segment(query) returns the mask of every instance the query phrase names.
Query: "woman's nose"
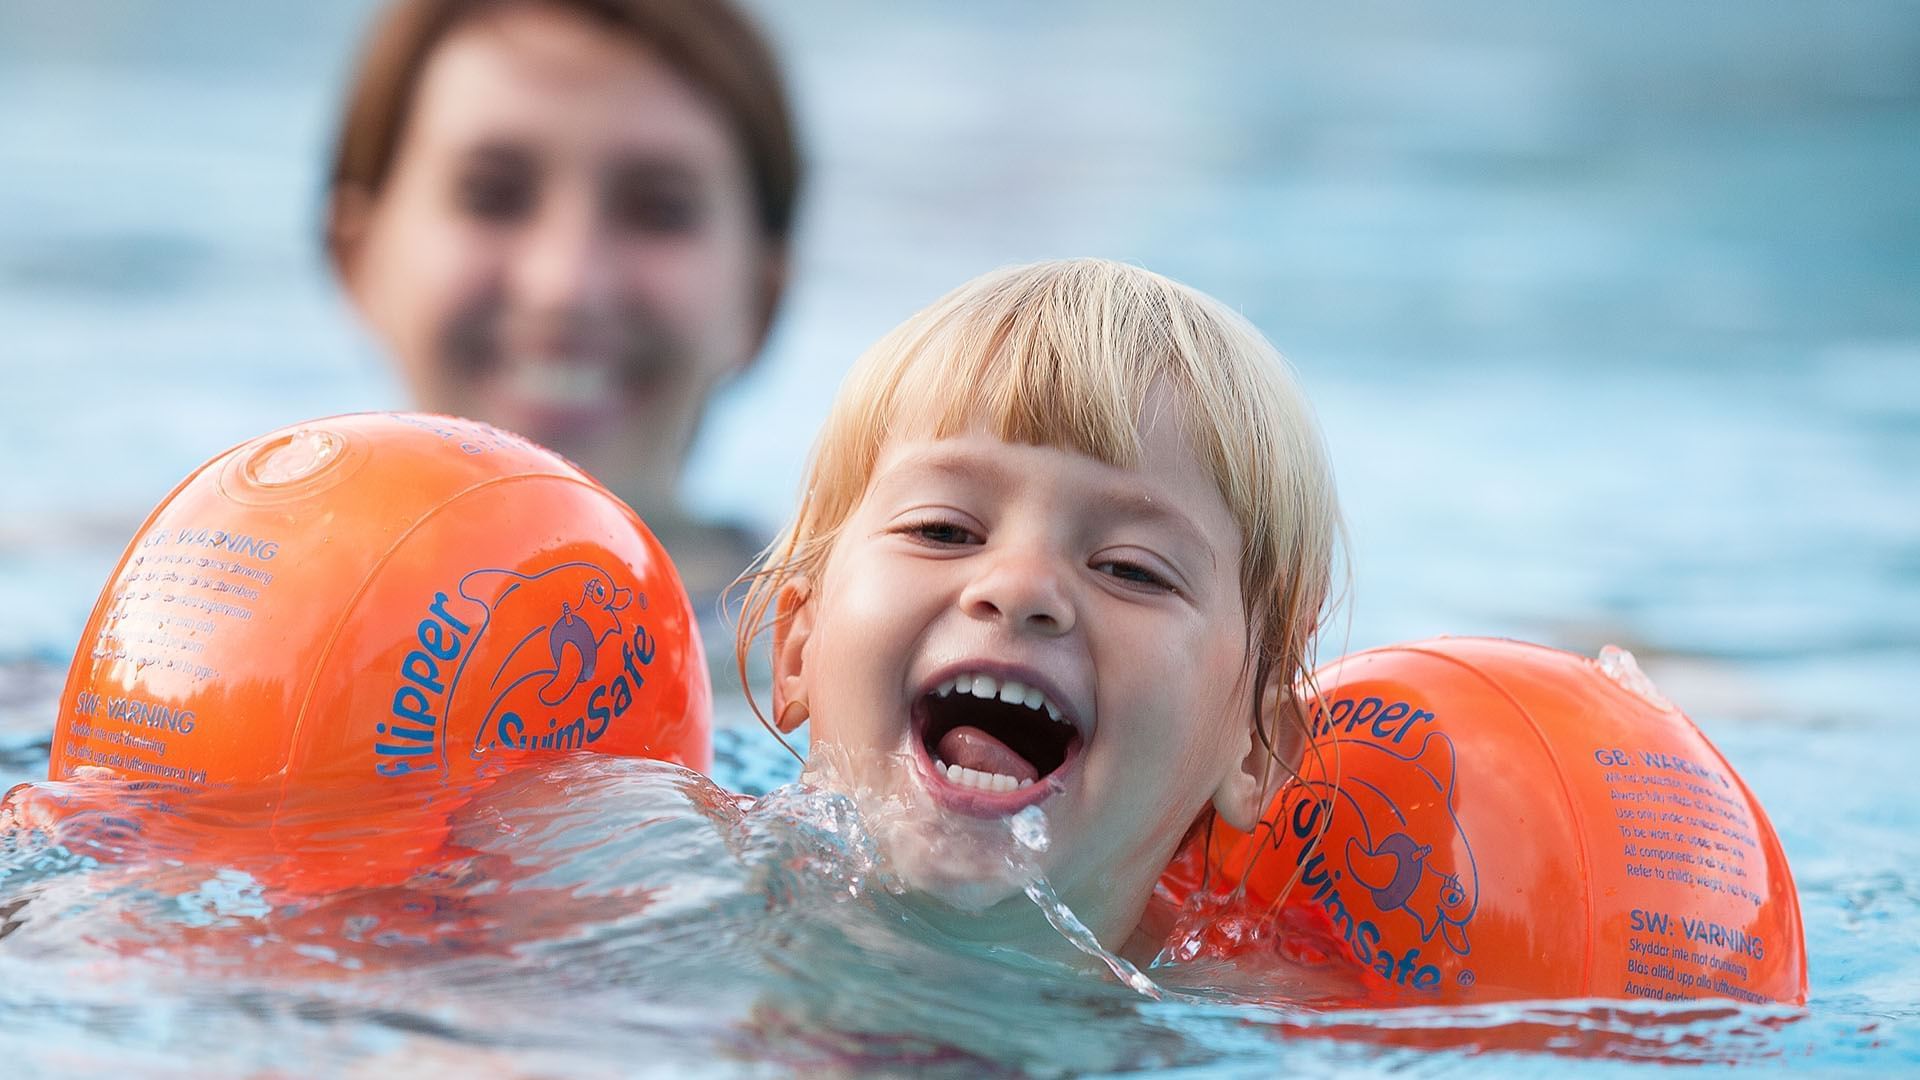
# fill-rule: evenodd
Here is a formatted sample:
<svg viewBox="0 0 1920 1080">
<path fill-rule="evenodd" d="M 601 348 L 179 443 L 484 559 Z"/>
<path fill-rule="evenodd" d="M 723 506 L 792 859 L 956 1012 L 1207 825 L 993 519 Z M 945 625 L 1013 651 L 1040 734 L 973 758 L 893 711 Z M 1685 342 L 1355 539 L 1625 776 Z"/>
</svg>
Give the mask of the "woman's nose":
<svg viewBox="0 0 1920 1080">
<path fill-rule="evenodd" d="M 982 570 L 966 587 L 961 597 L 962 609 L 975 618 L 1005 622 L 1013 632 L 1058 636 L 1072 631 L 1077 616 L 1068 587 L 1067 571 L 1057 556 L 1033 546 L 1009 543 L 985 552 L 977 564 Z"/>
<path fill-rule="evenodd" d="M 590 198 L 581 193 L 555 192 L 542 206 L 521 237 L 513 269 L 514 299 L 522 309 L 540 312 L 565 312 L 592 307 L 605 298 L 611 283 L 609 238 Z"/>
</svg>

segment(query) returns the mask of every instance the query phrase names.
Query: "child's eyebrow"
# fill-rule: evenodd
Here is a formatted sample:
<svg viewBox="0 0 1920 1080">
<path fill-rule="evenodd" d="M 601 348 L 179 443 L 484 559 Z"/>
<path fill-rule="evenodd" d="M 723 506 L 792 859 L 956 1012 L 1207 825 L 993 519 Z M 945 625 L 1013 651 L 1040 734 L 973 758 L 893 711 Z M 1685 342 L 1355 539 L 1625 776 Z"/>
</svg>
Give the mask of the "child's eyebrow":
<svg viewBox="0 0 1920 1080">
<path fill-rule="evenodd" d="M 1217 568 L 1218 554 L 1201 529 L 1184 513 L 1150 496 L 1142 494 L 1113 492 L 1106 495 L 1106 501 L 1113 505 L 1119 514 L 1149 525 L 1170 529 L 1207 557 L 1210 568 Z"/>
</svg>

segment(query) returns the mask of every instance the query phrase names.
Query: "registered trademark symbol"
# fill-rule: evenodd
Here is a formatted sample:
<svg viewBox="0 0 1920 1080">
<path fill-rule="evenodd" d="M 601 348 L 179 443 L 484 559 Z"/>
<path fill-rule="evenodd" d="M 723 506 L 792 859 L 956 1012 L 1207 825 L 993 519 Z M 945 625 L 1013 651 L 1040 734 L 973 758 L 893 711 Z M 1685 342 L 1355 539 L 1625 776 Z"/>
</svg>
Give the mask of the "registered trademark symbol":
<svg viewBox="0 0 1920 1080">
<path fill-rule="evenodd" d="M 1471 970 L 1462 970 L 1457 974 L 1456 979 L 1459 985 L 1466 986 L 1474 985 L 1476 978 L 1475 973 Z"/>
</svg>

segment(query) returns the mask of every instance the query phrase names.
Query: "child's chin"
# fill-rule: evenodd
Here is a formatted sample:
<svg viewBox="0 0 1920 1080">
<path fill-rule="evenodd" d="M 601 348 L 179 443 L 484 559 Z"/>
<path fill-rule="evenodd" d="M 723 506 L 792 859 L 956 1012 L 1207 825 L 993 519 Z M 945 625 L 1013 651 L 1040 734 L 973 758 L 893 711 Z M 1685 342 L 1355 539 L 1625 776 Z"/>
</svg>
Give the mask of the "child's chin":
<svg viewBox="0 0 1920 1080">
<path fill-rule="evenodd" d="M 902 872 L 902 882 L 915 891 L 968 914 L 982 914 L 1003 903 L 1024 896 L 1025 881 L 1014 880 L 1010 871 L 1003 867 L 997 871 L 987 870 L 978 876 L 959 874 L 946 867 L 918 867 Z"/>
<path fill-rule="evenodd" d="M 967 914 L 980 914 L 1015 899 L 1025 909 L 1025 886 L 1041 873 L 1040 855 L 1018 843 L 1010 819 L 972 817 L 943 810 L 914 776 L 910 752 L 854 757 L 834 747 L 817 747 L 809 762 L 808 773 L 815 784 L 851 795 L 886 864 L 888 874 L 896 886 Z"/>
<path fill-rule="evenodd" d="M 996 829 L 955 827 L 953 821 L 891 821 L 878 838 L 898 882 L 909 890 L 969 914 L 979 914 L 1024 894 L 1025 886 L 1037 873 L 1003 825 Z"/>
</svg>

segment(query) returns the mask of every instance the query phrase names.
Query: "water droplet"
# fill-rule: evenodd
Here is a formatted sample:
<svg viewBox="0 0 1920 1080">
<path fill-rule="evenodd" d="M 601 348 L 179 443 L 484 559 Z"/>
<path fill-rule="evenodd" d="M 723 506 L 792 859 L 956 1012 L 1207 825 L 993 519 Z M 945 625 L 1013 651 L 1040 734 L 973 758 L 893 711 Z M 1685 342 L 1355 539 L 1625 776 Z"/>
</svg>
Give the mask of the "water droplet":
<svg viewBox="0 0 1920 1080">
<path fill-rule="evenodd" d="M 1038 804 L 1028 806 L 1011 817 L 1011 826 L 1014 837 L 1022 846 L 1031 851 L 1042 852 L 1048 850 L 1050 842 L 1045 815 Z"/>
<path fill-rule="evenodd" d="M 1663 710 L 1677 711 L 1675 707 L 1657 688 L 1653 682 L 1639 667 L 1632 653 L 1626 650 L 1610 644 L 1602 647 L 1598 657 L 1598 664 L 1602 672 L 1617 684 Z"/>
</svg>

